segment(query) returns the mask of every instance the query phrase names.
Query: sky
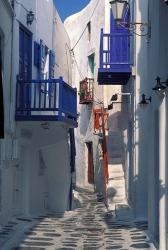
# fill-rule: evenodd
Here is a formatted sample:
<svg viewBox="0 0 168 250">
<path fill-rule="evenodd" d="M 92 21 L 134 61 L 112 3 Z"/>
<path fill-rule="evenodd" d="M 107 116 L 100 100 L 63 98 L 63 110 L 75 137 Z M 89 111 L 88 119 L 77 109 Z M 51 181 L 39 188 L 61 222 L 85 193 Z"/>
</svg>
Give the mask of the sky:
<svg viewBox="0 0 168 250">
<path fill-rule="evenodd" d="M 78 12 L 84 8 L 90 1 L 91 0 L 54 0 L 57 10 L 58 11 L 60 16 L 63 22 L 68 16 L 69 16 L 77 12 Z"/>
</svg>

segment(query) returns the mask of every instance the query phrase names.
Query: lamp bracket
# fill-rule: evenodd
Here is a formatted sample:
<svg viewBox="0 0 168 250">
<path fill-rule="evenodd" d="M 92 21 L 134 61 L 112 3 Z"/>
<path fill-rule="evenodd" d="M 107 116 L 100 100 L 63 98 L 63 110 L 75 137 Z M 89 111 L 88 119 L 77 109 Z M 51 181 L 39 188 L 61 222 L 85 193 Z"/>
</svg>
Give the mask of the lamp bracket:
<svg viewBox="0 0 168 250">
<path fill-rule="evenodd" d="M 128 30 L 136 35 L 141 36 L 150 36 L 151 30 L 151 23 L 149 22 L 127 22 L 117 21 L 117 25 L 124 28 Z M 139 29 L 140 33 L 136 33 L 138 32 L 137 29 Z"/>
</svg>

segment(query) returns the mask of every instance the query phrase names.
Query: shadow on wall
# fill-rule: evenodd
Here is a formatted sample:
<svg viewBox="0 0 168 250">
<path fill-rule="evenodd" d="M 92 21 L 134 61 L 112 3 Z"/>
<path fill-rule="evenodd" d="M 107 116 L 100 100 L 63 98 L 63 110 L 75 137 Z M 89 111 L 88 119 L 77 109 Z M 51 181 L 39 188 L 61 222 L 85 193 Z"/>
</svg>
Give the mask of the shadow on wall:
<svg viewBox="0 0 168 250">
<path fill-rule="evenodd" d="M 124 130 L 123 124 L 124 126 L 123 120 L 123 116 L 122 118 L 123 114 L 122 111 L 118 111 L 112 114 L 108 117 L 108 127 L 109 131 L 117 131 Z"/>
<path fill-rule="evenodd" d="M 88 105 L 81 105 L 80 113 L 81 111 L 80 119 L 80 124 L 79 122 L 80 129 L 79 127 L 81 135 L 85 136 L 87 132 L 89 126 L 90 126 L 92 111 L 92 106 Z"/>
<path fill-rule="evenodd" d="M 111 164 L 123 164 L 124 158 L 124 153 L 126 149 L 126 145 L 124 139 L 124 130 L 126 130 L 126 124 L 123 124 L 126 122 L 123 122 L 123 114 L 121 111 L 117 111 L 109 116 L 108 121 L 108 126 L 109 130 L 107 138 L 106 136 L 108 155 L 108 163 Z"/>
<path fill-rule="evenodd" d="M 113 198 L 116 196 L 117 192 L 115 188 L 111 187 L 109 187 L 108 190 L 108 199 L 111 204 L 113 202 Z"/>
<path fill-rule="evenodd" d="M 95 174 L 94 172 L 95 176 L 94 180 L 95 182 L 95 191 L 99 193 L 103 193 L 104 191 L 104 174 L 103 170 L 104 168 L 103 157 L 103 153 L 101 140 L 99 140 L 99 144 L 98 142 L 97 147 L 95 151 L 96 153 L 94 165 L 95 167 Z"/>
<path fill-rule="evenodd" d="M 121 105 L 121 110 L 114 113 L 113 109 L 108 119 L 108 123 L 109 131 L 107 138 L 108 154 L 108 159 L 109 165 L 122 165 L 123 171 L 124 171 L 126 190 L 126 194 L 128 201 L 132 202 L 131 201 L 132 196 L 130 195 L 132 186 L 133 179 L 132 170 L 133 163 L 132 152 L 133 148 L 132 147 L 132 123 L 130 114 L 131 108 L 131 97 L 132 96 L 127 93 L 131 93 L 131 80 L 128 84 L 122 87 L 122 94 L 126 93 L 129 95 L 124 95 L 120 98 L 123 103 L 118 105 Z M 111 190 L 111 202 L 113 199 L 113 194 L 115 197 L 116 191 L 116 190 Z M 119 104 L 114 104 L 117 105 Z"/>
</svg>

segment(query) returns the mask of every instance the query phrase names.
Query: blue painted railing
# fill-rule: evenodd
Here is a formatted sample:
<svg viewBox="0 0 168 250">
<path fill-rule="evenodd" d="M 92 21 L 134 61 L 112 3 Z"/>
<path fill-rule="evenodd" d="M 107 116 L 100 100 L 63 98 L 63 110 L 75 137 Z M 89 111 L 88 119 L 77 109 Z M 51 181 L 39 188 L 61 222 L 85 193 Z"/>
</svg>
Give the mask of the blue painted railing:
<svg viewBox="0 0 168 250">
<path fill-rule="evenodd" d="M 111 69 L 115 71 L 115 73 L 117 69 L 122 69 L 126 68 L 130 68 L 130 34 L 126 33 L 113 33 L 107 34 L 103 33 L 103 30 L 101 30 L 100 52 L 100 69 Z"/>
<path fill-rule="evenodd" d="M 16 115 L 15 117 L 17 121 L 31 120 L 38 121 L 51 121 L 49 120 L 58 121 L 63 121 L 77 127 L 77 91 L 66 83 L 64 82 L 62 78 L 58 79 L 40 80 L 31 80 L 29 81 L 17 80 L 16 93 Z"/>
<path fill-rule="evenodd" d="M 131 74 L 130 53 L 130 36 L 129 32 L 121 31 L 123 30 L 117 30 L 116 28 L 115 32 L 112 32 L 108 34 L 104 33 L 102 28 L 101 32 L 100 43 L 100 66 L 98 72 L 98 83 L 101 85 L 123 85 L 127 84 L 130 78 Z"/>
</svg>

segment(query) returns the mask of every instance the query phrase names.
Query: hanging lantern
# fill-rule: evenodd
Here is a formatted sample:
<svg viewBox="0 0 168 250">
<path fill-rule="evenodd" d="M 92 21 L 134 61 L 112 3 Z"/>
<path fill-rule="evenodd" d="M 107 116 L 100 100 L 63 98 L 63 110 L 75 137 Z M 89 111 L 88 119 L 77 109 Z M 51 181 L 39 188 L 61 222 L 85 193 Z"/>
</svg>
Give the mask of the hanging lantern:
<svg viewBox="0 0 168 250">
<path fill-rule="evenodd" d="M 118 22 L 121 22 L 123 18 L 126 7 L 128 5 L 128 1 L 126 0 L 110 0 L 109 2 L 111 6 L 112 11 L 114 19 Z"/>
</svg>

